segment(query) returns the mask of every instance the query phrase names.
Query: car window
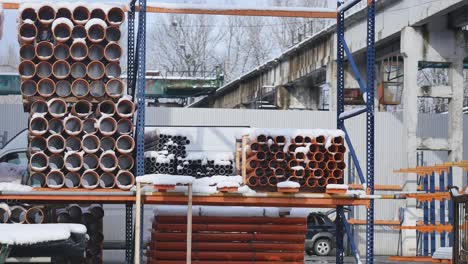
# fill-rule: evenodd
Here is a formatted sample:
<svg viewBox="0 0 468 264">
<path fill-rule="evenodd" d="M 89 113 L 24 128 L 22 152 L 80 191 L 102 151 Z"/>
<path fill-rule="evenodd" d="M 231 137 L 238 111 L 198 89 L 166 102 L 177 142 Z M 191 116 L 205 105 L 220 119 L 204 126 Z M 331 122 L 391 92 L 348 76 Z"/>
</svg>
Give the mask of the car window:
<svg viewBox="0 0 468 264">
<path fill-rule="evenodd" d="M 12 152 L 14 153 L 9 153 L 4 156 L 1 159 L 0 157 L 0 162 L 4 162 L 19 165 L 23 165 L 27 166 L 28 165 L 28 161 L 27 157 L 26 152 Z"/>
<path fill-rule="evenodd" d="M 313 226 L 317 224 L 316 223 L 315 216 L 314 215 L 310 215 L 308 218 L 308 224 L 309 226 Z"/>
<path fill-rule="evenodd" d="M 316 218 L 318 226 L 319 225 L 325 225 L 325 221 L 322 216 L 317 216 Z"/>
</svg>

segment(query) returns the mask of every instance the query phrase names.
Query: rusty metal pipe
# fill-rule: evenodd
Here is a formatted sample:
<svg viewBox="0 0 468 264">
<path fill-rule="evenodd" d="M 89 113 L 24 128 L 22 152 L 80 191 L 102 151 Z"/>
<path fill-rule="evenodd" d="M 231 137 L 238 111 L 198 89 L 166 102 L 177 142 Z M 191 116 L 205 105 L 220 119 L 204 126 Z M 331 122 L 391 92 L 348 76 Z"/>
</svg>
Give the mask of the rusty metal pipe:
<svg viewBox="0 0 468 264">
<path fill-rule="evenodd" d="M 86 170 L 96 170 L 99 166 L 99 158 L 94 154 L 85 154 L 83 158 L 83 168 Z"/>
<path fill-rule="evenodd" d="M 331 171 L 337 169 L 337 162 L 331 160 L 327 162 L 326 167 L 327 169 Z"/>
<path fill-rule="evenodd" d="M 338 149 L 337 152 L 340 153 L 344 154 L 346 151 L 346 147 L 343 145 L 338 145 Z"/>
<path fill-rule="evenodd" d="M 327 150 L 328 150 L 329 153 L 336 153 L 338 150 L 338 145 L 333 144 L 329 146 Z"/>
<path fill-rule="evenodd" d="M 111 7 L 107 12 L 107 14 L 106 19 L 110 26 L 118 26 L 122 24 L 125 19 L 125 13 L 122 8 L 118 7 Z"/>
<path fill-rule="evenodd" d="M 103 9 L 99 8 L 94 8 L 91 12 L 90 17 L 91 19 L 96 18 L 100 19 L 104 21 L 106 20 L 106 14 Z"/>
<path fill-rule="evenodd" d="M 115 134 L 117 130 L 117 123 L 115 119 L 111 117 L 107 116 L 102 116 L 98 121 L 98 128 L 101 134 L 105 136 L 110 136 Z"/>
<path fill-rule="evenodd" d="M 253 175 L 247 178 L 247 184 L 252 187 L 258 186 L 259 184 L 259 177 L 254 175 Z"/>
<path fill-rule="evenodd" d="M 59 9 L 58 7 L 56 14 L 56 18 L 66 18 L 70 20 L 71 20 L 72 16 L 71 10 L 68 8 L 64 7 L 60 7 Z"/>
<path fill-rule="evenodd" d="M 76 136 L 80 134 L 81 133 L 83 128 L 82 126 L 82 122 L 79 117 L 73 116 L 69 116 L 64 119 L 64 129 L 67 134 L 72 136 Z"/>
<path fill-rule="evenodd" d="M 48 161 L 49 167 L 51 171 L 56 170 L 61 170 L 64 166 L 64 160 L 62 156 L 58 154 L 54 154 L 49 156 L 49 160 Z"/>
<path fill-rule="evenodd" d="M 39 224 L 43 223 L 45 217 L 44 213 L 42 209 L 38 207 L 33 207 L 29 209 L 28 209 L 26 213 L 26 223 L 31 224 Z"/>
<path fill-rule="evenodd" d="M 320 148 L 318 144 L 316 143 L 311 143 L 313 144 L 309 145 L 309 153 L 315 153 L 320 151 Z"/>
<path fill-rule="evenodd" d="M 58 189 L 63 187 L 65 182 L 65 178 L 63 173 L 62 172 L 58 170 L 55 170 L 48 173 L 46 179 L 46 186 L 49 188 Z"/>
<path fill-rule="evenodd" d="M 88 64 L 87 69 L 87 75 L 90 79 L 95 80 L 102 79 L 105 73 L 105 67 L 103 63 L 99 61 L 92 61 Z"/>
<path fill-rule="evenodd" d="M 7 223 L 11 215 L 11 211 L 9 207 L 6 203 L 0 203 L 0 223 Z"/>
<path fill-rule="evenodd" d="M 267 186 L 268 184 L 269 178 L 266 176 L 260 176 L 258 182 L 259 182 L 259 186 Z"/>
<path fill-rule="evenodd" d="M 313 161 L 309 161 L 308 163 L 307 161 L 307 165 L 306 168 L 312 170 L 318 168 L 318 166 L 317 162 Z"/>
<path fill-rule="evenodd" d="M 90 87 L 90 94 L 92 97 L 99 98 L 105 95 L 106 91 L 105 84 L 104 82 L 100 80 L 96 80 L 96 81 L 91 82 Z"/>
<path fill-rule="evenodd" d="M 37 13 L 38 19 L 41 24 L 45 25 L 49 25 L 53 22 L 56 17 L 56 13 L 55 9 L 51 6 L 47 5 L 43 5 L 45 6 L 40 7 Z"/>
<path fill-rule="evenodd" d="M 52 76 L 52 65 L 50 62 L 46 61 L 42 61 L 37 64 L 36 67 L 36 73 L 38 77 L 42 79 L 46 78 L 50 78 L 48 77 Z"/>
<path fill-rule="evenodd" d="M 52 134 L 54 135 L 50 135 L 47 139 L 47 150 L 54 154 L 63 152 L 65 149 L 65 138 L 59 134 Z"/>
<path fill-rule="evenodd" d="M 335 144 L 344 144 L 344 140 L 343 137 L 339 136 L 340 137 L 336 137 L 332 138 L 332 143 Z"/>
<path fill-rule="evenodd" d="M 101 140 L 101 150 L 104 152 L 110 150 L 115 150 L 115 145 L 116 143 L 114 138 L 110 137 L 102 137 Z"/>
<path fill-rule="evenodd" d="M 58 60 L 53 64 L 52 69 L 53 76 L 60 80 L 63 79 L 67 78 L 70 74 L 71 73 L 71 69 L 70 65 L 67 61 L 63 60 Z"/>
<path fill-rule="evenodd" d="M 88 55 L 88 49 L 86 43 L 80 42 L 82 41 L 77 41 L 72 44 L 70 48 L 70 54 L 71 58 L 75 61 L 81 61 L 85 59 Z"/>
<path fill-rule="evenodd" d="M 71 37 L 72 35 L 72 31 L 74 26 L 71 20 L 67 18 L 60 18 L 55 20 L 52 24 L 52 31 L 54 38 L 57 42 L 64 42 L 68 41 Z"/>
<path fill-rule="evenodd" d="M 337 162 L 340 162 L 344 160 L 344 154 L 342 153 L 336 152 L 338 153 L 334 153 L 333 156 L 333 160 Z"/>
<path fill-rule="evenodd" d="M 304 176 L 305 172 L 303 169 L 298 169 L 300 170 L 293 170 L 293 176 L 298 177 L 299 177 L 299 178 Z"/>
<path fill-rule="evenodd" d="M 84 152 L 89 154 L 93 154 L 99 151 L 100 149 L 100 140 L 96 135 L 88 134 L 84 136 L 82 140 L 82 148 Z"/>
<path fill-rule="evenodd" d="M 99 185 L 99 177 L 98 173 L 93 170 L 87 170 L 82 174 L 81 179 L 81 186 L 86 189 L 94 189 L 98 187 Z"/>
<path fill-rule="evenodd" d="M 337 168 L 341 170 L 344 170 L 346 167 L 346 163 L 343 161 L 339 161 L 341 162 L 337 162 Z"/>
<path fill-rule="evenodd" d="M 107 27 L 106 23 L 102 20 L 97 18 L 93 18 L 86 23 L 85 28 L 87 32 L 87 38 L 90 42 L 94 43 L 98 43 L 102 42 L 105 38 L 106 34 L 106 27 Z"/>
<path fill-rule="evenodd" d="M 71 76 L 75 79 L 77 79 L 84 78 L 86 75 L 87 74 L 86 65 L 80 62 L 76 62 L 71 65 Z"/>
<path fill-rule="evenodd" d="M 32 22 L 36 22 L 37 20 L 37 14 L 35 9 L 31 7 L 27 7 L 29 8 L 24 8 L 21 12 L 21 20 L 23 21 L 27 20 L 31 20 Z"/>
<path fill-rule="evenodd" d="M 268 185 L 273 187 L 277 185 L 278 181 L 278 180 L 276 176 L 272 176 L 268 177 Z"/>
<path fill-rule="evenodd" d="M 115 174 L 109 172 L 105 172 L 101 174 L 99 182 L 100 187 L 105 189 L 109 189 L 114 188 L 114 187 L 116 184 Z"/>
<path fill-rule="evenodd" d="M 303 144 L 304 142 L 304 137 L 300 135 L 298 135 L 292 138 L 292 143 L 295 144 Z"/>
<path fill-rule="evenodd" d="M 32 61 L 26 60 L 24 61 L 23 61 L 19 64 L 18 69 L 19 74 L 22 79 L 29 79 L 33 77 L 36 73 L 36 66 Z"/>
<path fill-rule="evenodd" d="M 62 134 L 64 131 L 64 127 L 63 120 L 59 118 L 52 118 L 54 119 L 50 119 L 48 123 L 48 129 L 49 133 L 53 135 L 56 134 Z"/>
<path fill-rule="evenodd" d="M 47 104 L 48 104 L 48 112 L 52 117 L 56 118 L 60 118 L 66 115 L 67 113 L 67 109 L 68 105 L 67 104 L 63 99 L 58 98 L 54 98 L 50 100 L 49 100 Z"/>
<path fill-rule="evenodd" d="M 324 159 L 325 158 L 323 153 L 319 152 L 315 153 L 314 152 L 312 159 L 313 161 L 318 162 L 322 162 Z"/>
<path fill-rule="evenodd" d="M 130 170 L 133 168 L 134 164 L 134 160 L 132 156 L 127 154 L 123 154 L 125 155 L 120 155 L 118 158 L 118 168 L 121 170 Z"/>
<path fill-rule="evenodd" d="M 121 37 L 121 30 L 116 26 L 110 26 L 106 28 L 106 40 L 109 42 L 116 42 L 120 41 Z"/>
<path fill-rule="evenodd" d="M 286 138 L 283 136 L 276 136 L 274 139 L 274 140 L 276 143 L 277 144 L 281 146 L 283 146 L 286 142 Z"/>
<path fill-rule="evenodd" d="M 46 178 L 45 174 L 40 172 L 35 172 L 31 174 L 30 179 L 30 185 L 33 187 L 43 187 L 45 186 Z"/>
<path fill-rule="evenodd" d="M 57 43 L 54 47 L 54 51 L 53 56 L 54 54 L 55 59 L 60 60 L 67 60 L 70 56 L 70 51 L 68 45 L 66 45 L 62 43 Z"/>
<path fill-rule="evenodd" d="M 250 175 L 248 176 L 255 176 L 259 177 L 265 174 L 265 170 L 262 168 L 257 168 L 248 174 Z"/>
<path fill-rule="evenodd" d="M 31 116 L 35 114 L 36 113 L 43 114 L 47 114 L 48 112 L 48 107 L 47 103 L 43 100 L 37 100 L 32 103 L 31 106 L 30 112 Z"/>
<path fill-rule="evenodd" d="M 135 177 L 134 176 L 131 172 L 127 171 L 119 171 L 117 175 L 116 176 L 116 184 L 118 188 L 123 190 L 127 190 L 131 189 L 134 185 L 135 181 Z"/>
<path fill-rule="evenodd" d="M 317 144 L 322 145 L 326 143 L 326 138 L 323 136 L 317 136 L 315 139 L 315 141 Z"/>
<path fill-rule="evenodd" d="M 21 224 L 25 223 L 26 219 L 26 215 L 27 211 L 24 207 L 20 206 L 11 206 L 10 209 L 11 214 L 10 215 L 10 222 L 17 224 Z"/>
<path fill-rule="evenodd" d="M 108 81 L 105 87 L 106 94 L 110 97 L 115 99 L 120 98 L 122 97 L 124 90 L 124 84 L 121 80 L 117 79 L 112 79 Z"/>
<path fill-rule="evenodd" d="M 343 176 L 343 171 L 339 169 L 336 169 L 332 171 L 331 174 L 333 178 L 337 179 L 341 179 Z"/>
<path fill-rule="evenodd" d="M 133 124 L 131 120 L 129 119 L 122 119 L 117 122 L 117 130 L 118 134 L 123 135 L 128 135 L 132 133 L 133 131 Z"/>
<path fill-rule="evenodd" d="M 32 118 L 31 116 L 29 127 L 30 134 L 34 136 L 40 136 L 45 134 L 46 132 L 47 134 L 48 127 L 48 123 L 47 119 L 42 116 L 33 116 Z"/>
<path fill-rule="evenodd" d="M 310 178 L 307 178 L 306 183 L 307 186 L 311 188 L 314 188 L 318 186 L 318 183 L 316 179 L 312 177 L 308 177 Z"/>
<path fill-rule="evenodd" d="M 109 42 L 105 47 L 104 51 L 104 55 L 107 60 L 111 62 L 117 62 L 119 61 L 121 56 L 122 56 L 122 47 L 118 44 L 113 42 Z"/>
<path fill-rule="evenodd" d="M 28 150 L 31 153 L 42 152 L 46 150 L 47 148 L 47 143 L 46 139 L 42 136 L 35 136 L 30 139 L 30 142 Z"/>
<path fill-rule="evenodd" d="M 76 7 L 75 8 L 72 13 L 72 18 L 75 24 L 82 25 L 86 24 L 89 21 L 90 17 L 90 12 L 88 8 L 84 6 L 81 5 Z"/>
<path fill-rule="evenodd" d="M 310 172 L 312 172 L 312 177 L 316 178 L 320 178 L 324 176 L 324 171 L 321 169 L 314 169 Z"/>
<path fill-rule="evenodd" d="M 296 152 L 298 153 L 294 153 L 294 158 L 298 161 L 304 161 L 306 159 L 306 155 L 302 152 Z"/>
<path fill-rule="evenodd" d="M 91 114 L 92 110 L 92 103 L 86 100 L 80 100 L 74 104 L 71 111 L 72 114 L 79 117 L 80 118 L 85 118 L 89 116 Z"/>
<path fill-rule="evenodd" d="M 100 61 L 103 59 L 104 55 L 104 47 L 101 45 L 96 44 L 92 44 L 89 48 L 88 53 L 88 58 L 92 61 Z"/>
<path fill-rule="evenodd" d="M 327 180 L 326 178 L 326 182 L 327 186 L 329 184 L 337 184 L 337 179 L 333 178 L 328 178 Z"/>
<path fill-rule="evenodd" d="M 81 206 L 77 204 L 70 204 L 66 209 L 66 210 L 72 219 L 77 220 L 77 221 L 81 220 L 83 214 L 83 210 Z"/>
<path fill-rule="evenodd" d="M 327 183 L 327 179 L 321 178 L 317 180 L 317 187 L 325 187 Z"/>
<path fill-rule="evenodd" d="M 37 91 L 37 85 L 35 81 L 31 80 L 26 80 L 21 83 L 20 88 L 21 92 L 24 97 L 27 97 L 36 95 Z"/>
<path fill-rule="evenodd" d="M 95 205 L 92 205 L 87 208 L 86 207 L 86 212 L 88 212 L 96 219 L 102 219 L 104 216 L 104 210 L 101 205 L 93 204 Z M 97 235 L 98 232 L 90 232 L 90 236 Z M 103 241 L 101 239 L 97 239 L 101 242 Z M 102 233 L 101 234 L 102 236 Z"/>
<path fill-rule="evenodd" d="M 30 44 L 25 44 L 20 47 L 20 59 L 23 60 L 34 60 L 34 59 L 36 55 L 36 51 L 34 47 L 34 45 Z"/>
<path fill-rule="evenodd" d="M 68 172 L 65 176 L 65 187 L 70 188 L 79 188 L 80 186 L 80 175 L 76 172 Z"/>
<path fill-rule="evenodd" d="M 65 156 L 65 168 L 70 171 L 74 172 L 78 171 L 82 168 L 83 164 L 83 157 L 80 153 L 76 152 L 67 152 Z"/>
<path fill-rule="evenodd" d="M 20 26 L 19 31 L 19 39 L 20 43 L 33 43 L 35 40 L 37 36 L 38 32 L 37 28 L 34 24 L 28 23 L 24 23 Z"/>
<path fill-rule="evenodd" d="M 87 35 L 85 27 L 82 25 L 75 25 L 72 31 L 72 39 L 85 39 Z"/>
<path fill-rule="evenodd" d="M 69 81 L 65 80 L 61 80 L 56 83 L 56 94 L 60 97 L 66 97 L 70 96 L 71 92 L 71 84 Z"/>
<path fill-rule="evenodd" d="M 117 168 L 118 164 L 118 160 L 114 152 L 105 152 L 100 156 L 100 160 L 99 164 L 101 169 L 105 172 L 111 172 L 115 170 Z"/>
<path fill-rule="evenodd" d="M 119 78 L 121 75 L 121 67 L 119 63 L 114 62 L 110 62 L 106 65 L 105 70 L 105 76 L 110 79 L 115 78 Z"/>
<path fill-rule="evenodd" d="M 131 118 L 134 114 L 135 110 L 135 106 L 134 102 L 126 98 L 123 98 L 119 100 L 116 106 L 116 111 L 118 116 L 122 118 Z"/>
<path fill-rule="evenodd" d="M 71 91 L 74 96 L 78 98 L 82 98 L 87 97 L 90 91 L 89 83 L 86 80 L 82 79 L 75 79 L 77 80 L 73 81 L 71 88 Z"/>
<path fill-rule="evenodd" d="M 96 125 L 97 121 L 95 118 L 88 118 L 83 121 L 83 130 L 85 133 L 86 134 L 95 134 L 97 131 Z"/>
<path fill-rule="evenodd" d="M 116 149 L 119 153 L 124 154 L 128 154 L 132 152 L 134 150 L 135 146 L 135 143 L 134 138 L 128 135 L 121 135 L 116 141 Z"/>
<path fill-rule="evenodd" d="M 74 136 L 68 136 L 66 140 L 66 150 L 69 151 L 80 151 L 82 146 L 81 144 L 81 140 L 78 137 Z"/>
</svg>

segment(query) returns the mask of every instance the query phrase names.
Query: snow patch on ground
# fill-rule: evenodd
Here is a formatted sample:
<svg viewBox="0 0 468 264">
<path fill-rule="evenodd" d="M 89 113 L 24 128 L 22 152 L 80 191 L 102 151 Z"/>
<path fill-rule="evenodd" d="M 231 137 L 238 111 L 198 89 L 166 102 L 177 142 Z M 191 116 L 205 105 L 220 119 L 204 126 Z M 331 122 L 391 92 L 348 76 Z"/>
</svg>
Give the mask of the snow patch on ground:
<svg viewBox="0 0 468 264">
<path fill-rule="evenodd" d="M 80 224 L 30 224 L 26 225 L 20 224 L 0 224 L 0 244 L 17 245 L 25 245 L 43 242 L 56 241 L 68 239 L 72 233 L 85 234 L 87 230 L 85 226 Z"/>
<path fill-rule="evenodd" d="M 170 185 L 187 184 L 192 183 L 195 179 L 194 177 L 188 176 L 181 176 L 162 174 L 149 174 L 147 175 L 141 176 L 136 178 L 136 181 L 142 183 L 147 183 L 157 185 Z"/>
</svg>

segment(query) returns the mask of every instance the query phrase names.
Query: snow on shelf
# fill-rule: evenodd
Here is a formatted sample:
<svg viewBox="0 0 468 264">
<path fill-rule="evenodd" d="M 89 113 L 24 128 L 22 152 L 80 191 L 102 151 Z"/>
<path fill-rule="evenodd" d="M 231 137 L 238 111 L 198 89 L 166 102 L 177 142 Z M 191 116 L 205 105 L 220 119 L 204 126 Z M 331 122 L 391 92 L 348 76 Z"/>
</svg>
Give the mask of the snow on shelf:
<svg viewBox="0 0 468 264">
<path fill-rule="evenodd" d="M 367 110 L 366 109 L 366 107 L 359 107 L 346 111 L 342 112 L 339 116 L 340 119 L 345 119 L 358 114 L 359 112 Z"/>
<path fill-rule="evenodd" d="M 228 207 L 218 206 L 192 206 L 192 212 L 193 216 L 208 216 L 231 217 L 280 217 L 279 208 L 265 207 L 250 207 L 232 206 Z M 165 216 L 183 216 L 187 215 L 187 206 L 176 206 L 158 205 L 154 210 L 154 215 Z"/>
<path fill-rule="evenodd" d="M 452 259 L 453 249 L 452 247 L 438 247 L 434 253 L 433 252 L 432 258 L 435 259 L 447 259 L 451 260 Z"/>
<path fill-rule="evenodd" d="M 222 182 L 217 184 L 217 188 L 229 188 L 238 187 L 241 185 L 237 182 L 231 181 L 224 181 L 226 182 Z"/>
<path fill-rule="evenodd" d="M 190 176 L 181 176 L 162 174 L 150 174 L 139 177 L 136 178 L 136 181 L 142 183 L 147 183 L 157 185 L 174 185 L 185 184 L 194 183 L 192 182 L 196 179 L 195 178 Z"/>
<path fill-rule="evenodd" d="M 281 182 L 277 184 L 277 187 L 280 188 L 300 188 L 300 184 L 296 182 L 290 181 L 283 181 L 285 182 Z"/>
<path fill-rule="evenodd" d="M 25 245 L 53 241 L 65 240 L 69 238 L 72 233 L 85 234 L 87 230 L 85 226 L 80 224 L 27 224 L 29 225 L 21 224 L 0 224 L 0 244 L 15 245 Z"/>
<path fill-rule="evenodd" d="M 328 184 L 326 188 L 327 189 L 333 189 L 348 190 L 349 186 L 346 184 Z"/>
<path fill-rule="evenodd" d="M 0 191 L 8 191 L 25 192 L 29 192 L 33 190 L 33 188 L 29 186 L 23 185 L 17 183 L 7 182 L 0 182 Z"/>
<path fill-rule="evenodd" d="M 359 196 L 366 195 L 366 192 L 363 190 L 347 190 L 346 193 L 348 195 L 355 195 Z"/>
</svg>

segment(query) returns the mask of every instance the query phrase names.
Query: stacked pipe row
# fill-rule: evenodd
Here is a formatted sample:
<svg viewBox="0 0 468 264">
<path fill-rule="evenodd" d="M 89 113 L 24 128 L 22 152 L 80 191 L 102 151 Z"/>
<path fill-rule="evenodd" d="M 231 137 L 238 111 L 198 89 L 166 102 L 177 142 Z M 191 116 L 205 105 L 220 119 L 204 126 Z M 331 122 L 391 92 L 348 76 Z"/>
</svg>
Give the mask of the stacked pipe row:
<svg viewBox="0 0 468 264">
<path fill-rule="evenodd" d="M 134 162 L 132 154 L 135 146 L 132 120 L 135 109 L 134 103 L 124 95 L 125 88 L 123 82 L 119 79 L 121 72 L 119 61 L 123 51 L 119 44 L 120 36 L 120 26 L 126 16 L 121 7 L 91 8 L 80 5 L 70 8 L 69 4 L 62 6 L 58 3 L 57 8 L 47 5 L 36 7 L 23 6 L 20 10 L 19 25 L 20 58 L 19 72 L 21 79 L 21 92 L 30 111 L 29 130 L 30 181 L 33 186 L 55 188 L 113 188 L 130 189 L 134 183 L 134 176 L 131 172 Z"/>
<path fill-rule="evenodd" d="M 226 263 L 230 262 L 241 263 L 296 263 L 303 263 L 304 253 L 304 242 L 306 230 L 306 222 L 304 218 L 241 217 L 208 217 L 194 216 L 192 230 L 192 261 L 198 263 Z M 186 216 L 156 216 L 153 223 L 151 240 L 147 246 L 146 254 L 148 258 L 148 263 L 185 263 L 186 257 Z"/>
<path fill-rule="evenodd" d="M 121 72 L 119 61 L 123 51 L 119 43 L 121 35 L 120 27 L 126 15 L 121 7 L 110 7 L 105 10 L 98 8 L 91 9 L 80 4 L 72 9 L 65 6 L 57 8 L 47 5 L 38 8 L 24 7 L 19 13 L 19 37 L 21 62 L 18 69 L 21 80 L 21 91 L 24 97 L 37 96 L 46 97 L 75 97 L 79 98 L 92 97 L 99 99 L 105 97 L 116 99 L 122 96 L 124 89 L 124 83 L 119 79 Z"/>
<path fill-rule="evenodd" d="M 313 192 L 323 192 L 328 184 L 339 184 L 343 183 L 343 174 L 346 167 L 344 160 L 344 156 L 346 149 L 344 142 L 344 138 L 340 136 L 316 135 L 318 136 L 299 135 L 291 136 L 283 135 L 269 136 L 260 134 L 250 140 L 247 150 L 247 159 L 245 163 L 247 174 L 247 183 L 251 188 L 256 190 L 273 191 L 277 189 L 277 183 L 285 181 L 292 181 L 300 183 L 300 191 Z"/>
<path fill-rule="evenodd" d="M 56 209 L 55 214 L 57 223 L 77 223 L 85 225 L 87 229 L 87 234 L 89 237 L 85 253 L 85 257 L 78 262 L 82 263 L 94 263 L 92 264 L 102 263 L 102 254 L 104 237 L 103 232 L 103 223 L 104 211 L 101 205 L 94 204 L 89 206 L 83 206 L 75 204 L 71 204 L 64 208 Z"/>
<path fill-rule="evenodd" d="M 0 203 L 0 223 L 28 224 L 40 224 L 44 222 L 46 218 L 46 216 L 44 208 L 39 206 L 19 205 L 14 205 L 10 206 L 5 203 Z"/>
</svg>

